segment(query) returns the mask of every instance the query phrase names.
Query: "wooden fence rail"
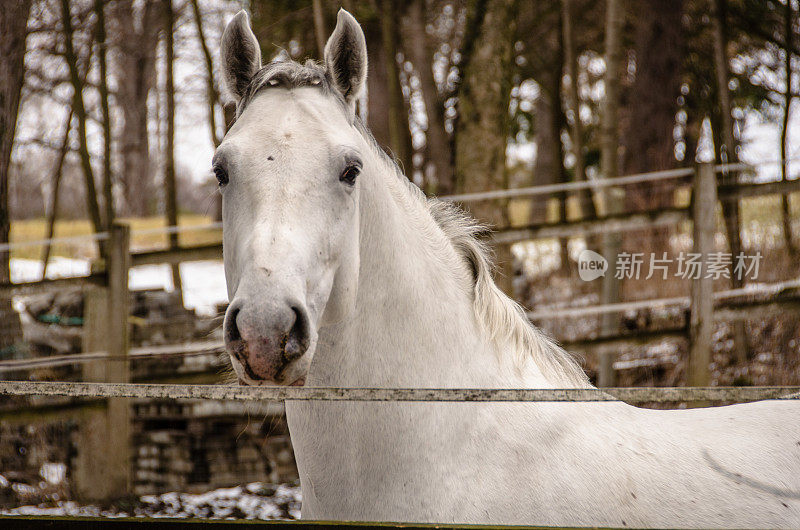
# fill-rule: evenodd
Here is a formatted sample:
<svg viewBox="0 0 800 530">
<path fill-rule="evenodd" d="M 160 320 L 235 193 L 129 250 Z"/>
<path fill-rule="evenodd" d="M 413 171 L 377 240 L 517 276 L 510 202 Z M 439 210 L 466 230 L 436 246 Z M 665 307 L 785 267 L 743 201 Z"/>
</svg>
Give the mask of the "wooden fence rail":
<svg viewBox="0 0 800 530">
<path fill-rule="evenodd" d="M 85 383 L 54 383 L 15 381 L 0 381 L 0 394 L 30 395 L 37 394 L 108 397 L 108 406 L 96 412 L 80 433 L 81 457 L 76 481 L 84 497 L 107 498 L 127 494 L 130 481 L 126 440 L 130 422 L 128 406 L 122 397 L 234 399 L 248 400 L 319 399 L 433 401 L 509 401 L 532 400 L 559 401 L 604 401 L 620 399 L 631 402 L 730 401 L 785 398 L 798 399 L 797 388 L 707 388 L 708 378 L 701 368 L 706 362 L 710 345 L 711 322 L 718 318 L 738 318 L 787 310 L 800 311 L 800 293 L 782 292 L 768 299 L 713 302 L 708 281 L 696 280 L 690 297 L 691 379 L 698 388 L 682 389 L 529 390 L 423 389 L 378 389 L 246 388 L 222 386 L 194 386 L 134 385 L 130 383 L 127 304 L 129 299 L 128 270 L 136 266 L 222 258 L 222 247 L 220 243 L 166 250 L 131 252 L 129 227 L 118 222 L 107 232 L 87 237 L 108 239 L 109 257 L 105 272 L 95 272 L 85 277 L 0 285 L 0 296 L 14 296 L 70 287 L 86 288 L 84 336 L 84 350 L 90 352 L 108 352 L 103 363 L 83 362 Z M 647 183 L 668 179 L 687 179 L 693 175 L 694 208 L 674 208 L 502 230 L 492 236 L 494 242 L 511 243 L 529 239 L 563 237 L 674 225 L 689 220 L 693 221 L 695 238 L 693 251 L 705 255 L 713 251 L 714 217 L 708 214 L 717 198 L 744 197 L 800 191 L 800 180 L 775 183 L 760 183 L 718 186 L 715 174 L 720 171 L 745 171 L 751 166 L 736 164 L 720 166 L 703 165 L 696 169 L 683 169 L 620 177 L 615 179 L 442 197 L 447 200 L 463 202 L 502 199 Z M 613 366 L 611 362 L 601 362 L 612 374 L 600 378 L 605 381 L 613 381 Z M 168 227 L 149 231 L 181 232 L 185 227 Z M 609 345 L 625 337 L 601 337 Z M 621 305 L 602 309 L 615 312 L 624 309 Z M 9 250 L 20 244 L 6 244 L 0 248 Z"/>
<path fill-rule="evenodd" d="M 239 401 L 278 401 L 293 400 L 316 401 L 362 401 L 379 402 L 392 401 L 415 402 L 604 402 L 611 401 L 667 403 L 694 401 L 711 401 L 744 402 L 769 399 L 800 400 L 800 386 L 722 387 L 665 387 L 657 388 L 635 387 L 606 388 L 528 389 L 429 388 L 323 388 L 280 386 L 253 386 L 104 383 L 17 381 L 0 381 L 0 395 L 39 395 L 85 397 L 230 400 Z"/>
</svg>

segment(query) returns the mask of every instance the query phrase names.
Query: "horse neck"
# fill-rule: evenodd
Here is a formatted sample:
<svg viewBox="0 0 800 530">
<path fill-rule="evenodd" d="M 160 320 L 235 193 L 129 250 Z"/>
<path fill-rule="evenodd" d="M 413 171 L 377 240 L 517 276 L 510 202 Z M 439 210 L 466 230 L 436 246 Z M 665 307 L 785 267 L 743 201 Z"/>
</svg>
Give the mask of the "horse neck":
<svg viewBox="0 0 800 530">
<path fill-rule="evenodd" d="M 358 295 L 354 317 L 320 329 L 320 342 L 310 373 L 310 384 L 341 386 L 460 387 L 501 387 L 532 386 L 532 381 L 541 379 L 512 366 L 511 355 L 503 355 L 486 335 L 477 319 L 471 291 L 471 272 L 433 220 L 426 207 L 396 175 L 386 174 L 368 181 L 361 193 Z"/>
</svg>

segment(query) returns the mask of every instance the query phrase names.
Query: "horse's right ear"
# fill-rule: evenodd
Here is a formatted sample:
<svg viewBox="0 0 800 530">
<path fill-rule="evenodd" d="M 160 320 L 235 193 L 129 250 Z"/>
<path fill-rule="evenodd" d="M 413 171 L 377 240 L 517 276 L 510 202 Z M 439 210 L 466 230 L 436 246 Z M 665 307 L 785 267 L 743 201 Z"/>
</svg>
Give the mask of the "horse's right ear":
<svg viewBox="0 0 800 530">
<path fill-rule="evenodd" d="M 259 43 L 250 27 L 248 15 L 245 11 L 241 9 L 228 24 L 223 34 L 221 44 L 221 63 L 224 82 L 227 91 L 237 103 L 242 97 L 249 83 L 261 67 L 261 53 Z"/>
</svg>

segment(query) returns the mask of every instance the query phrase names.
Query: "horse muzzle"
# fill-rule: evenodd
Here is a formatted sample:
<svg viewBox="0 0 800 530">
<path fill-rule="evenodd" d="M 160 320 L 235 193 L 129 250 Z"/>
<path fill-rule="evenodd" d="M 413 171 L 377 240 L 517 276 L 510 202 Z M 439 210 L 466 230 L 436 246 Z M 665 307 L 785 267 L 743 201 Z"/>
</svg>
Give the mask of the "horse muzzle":
<svg viewBox="0 0 800 530">
<path fill-rule="evenodd" d="M 297 384 L 304 374 L 297 374 L 292 368 L 294 363 L 308 351 L 311 341 L 308 313 L 300 303 L 268 304 L 245 300 L 234 300 L 226 312 L 223 330 L 226 348 L 231 357 L 235 369 L 240 379 L 251 384 L 258 384 L 262 381 L 278 384 Z"/>
</svg>

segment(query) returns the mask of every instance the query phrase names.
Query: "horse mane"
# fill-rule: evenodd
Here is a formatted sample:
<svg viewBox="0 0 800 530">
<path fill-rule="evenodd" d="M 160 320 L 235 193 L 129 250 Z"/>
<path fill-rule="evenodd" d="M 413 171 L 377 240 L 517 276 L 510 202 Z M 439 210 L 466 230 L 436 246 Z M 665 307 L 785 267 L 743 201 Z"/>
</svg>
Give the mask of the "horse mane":
<svg viewBox="0 0 800 530">
<path fill-rule="evenodd" d="M 494 265 L 491 249 L 485 244 L 481 235 L 487 231 L 486 226 L 478 222 L 453 203 L 432 198 L 427 200 L 427 206 L 433 218 L 452 244 L 457 253 L 469 266 L 473 273 L 473 291 L 475 310 L 486 333 L 502 349 L 510 350 L 517 356 L 516 361 L 521 365 L 529 356 L 551 383 L 568 387 L 590 387 L 587 376 L 571 354 L 559 346 L 547 335 L 529 321 L 523 308 L 498 288 L 493 278 Z"/>
<path fill-rule="evenodd" d="M 492 274 L 494 267 L 491 250 L 480 237 L 489 230 L 455 204 L 435 198 L 427 198 L 420 188 L 408 179 L 402 171 L 398 162 L 383 149 L 360 118 L 353 116 L 355 127 L 386 165 L 407 188 L 411 196 L 421 204 L 471 271 L 474 306 L 479 322 L 492 341 L 502 350 L 511 350 L 516 356 L 517 363 L 521 365 L 530 357 L 552 384 L 568 387 L 591 387 L 586 375 L 571 354 L 562 348 L 529 321 L 523 308 L 499 289 L 495 283 Z M 311 60 L 301 64 L 290 59 L 268 63 L 254 76 L 237 108 L 237 118 L 259 90 L 273 86 L 291 88 L 303 86 L 315 86 L 337 99 L 343 109 L 347 108 L 343 98 L 332 87 L 330 78 L 324 67 Z"/>
</svg>

